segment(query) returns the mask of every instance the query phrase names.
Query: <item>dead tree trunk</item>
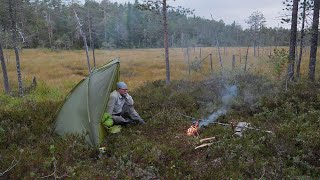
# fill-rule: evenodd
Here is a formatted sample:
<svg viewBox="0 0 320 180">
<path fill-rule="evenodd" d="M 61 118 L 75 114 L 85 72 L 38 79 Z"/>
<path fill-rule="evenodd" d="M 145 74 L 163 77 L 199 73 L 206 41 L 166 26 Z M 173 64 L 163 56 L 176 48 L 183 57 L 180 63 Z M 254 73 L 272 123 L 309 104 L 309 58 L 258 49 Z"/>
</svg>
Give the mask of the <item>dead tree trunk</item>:
<svg viewBox="0 0 320 180">
<path fill-rule="evenodd" d="M 184 55 L 185 61 L 188 65 L 188 72 L 189 76 L 191 72 L 190 62 L 189 47 L 187 47 L 185 51 L 185 57 Z"/>
<path fill-rule="evenodd" d="M 296 73 L 297 73 L 296 76 L 299 81 L 300 78 L 300 69 L 302 57 L 304 46 L 304 35 L 305 37 L 304 29 L 305 21 L 306 13 L 305 15 L 306 9 L 306 0 L 304 0 L 303 4 L 302 21 L 301 33 L 300 44 L 300 49 L 299 56 L 297 64 Z"/>
<path fill-rule="evenodd" d="M 20 62 L 19 51 L 17 45 L 17 35 L 16 18 L 16 9 L 13 10 L 13 4 L 12 0 L 8 0 L 9 8 L 9 14 L 11 22 L 11 28 L 12 34 L 13 46 L 15 54 L 16 60 L 16 68 L 17 72 L 18 82 L 19 95 L 22 96 L 23 96 L 23 86 L 21 74 L 21 69 Z"/>
<path fill-rule="evenodd" d="M 295 56 L 296 46 L 297 28 L 297 24 L 298 6 L 298 1 L 300 0 L 293 0 L 292 18 L 291 27 L 290 44 L 289 59 L 287 76 L 287 80 L 292 81 L 294 78 L 294 72 Z"/>
<path fill-rule="evenodd" d="M 316 80 L 315 79 L 315 75 L 316 57 L 317 53 L 318 37 L 319 16 L 320 0 L 314 0 L 314 9 L 313 16 L 312 29 L 311 46 L 310 53 L 309 70 L 309 79 L 312 81 Z"/>
<path fill-rule="evenodd" d="M 251 46 L 248 46 L 246 52 L 245 61 L 245 65 L 244 70 L 246 73 L 247 67 L 248 57 L 249 47 Z"/>
<path fill-rule="evenodd" d="M 83 38 L 84 43 L 85 47 L 86 55 L 87 59 L 87 63 L 88 69 L 89 74 L 91 74 L 90 60 L 88 51 L 88 47 L 87 43 L 86 36 L 82 30 L 82 26 L 79 18 L 78 17 L 78 16 L 75 10 L 73 9 L 75 16 L 78 26 L 80 34 Z"/>
<path fill-rule="evenodd" d="M 235 55 L 233 55 L 232 58 L 232 70 L 236 69 L 235 68 Z"/>
<path fill-rule="evenodd" d="M 53 26 L 52 24 L 50 12 L 46 12 L 46 19 L 48 34 L 50 48 L 52 48 L 53 40 Z"/>
<path fill-rule="evenodd" d="M 213 73 L 213 65 L 212 58 L 212 54 L 210 52 L 210 63 L 211 73 Z"/>
<path fill-rule="evenodd" d="M 89 36 L 90 48 L 92 49 L 93 63 L 94 68 L 96 68 L 95 52 L 93 32 L 92 17 L 88 8 L 87 12 L 88 24 Z"/>
<path fill-rule="evenodd" d="M 170 84 L 170 70 L 169 57 L 168 40 L 168 29 L 167 25 L 168 27 L 167 20 L 167 7 L 166 0 L 163 0 L 163 4 L 162 5 L 163 9 L 162 10 L 163 16 L 163 20 L 164 36 L 164 42 L 165 54 L 166 70 L 166 84 Z"/>
<path fill-rule="evenodd" d="M 217 48 L 219 59 L 221 71 L 222 74 L 223 67 L 223 63 L 220 50 L 219 41 L 217 37 Z"/>
<path fill-rule="evenodd" d="M 3 78 L 4 86 L 4 90 L 6 94 L 9 94 L 10 91 L 9 82 L 8 78 L 6 65 L 3 52 L 2 45 L 0 41 L 0 59 L 2 68 Z"/>
<path fill-rule="evenodd" d="M 104 30 L 104 42 L 107 42 L 107 14 L 106 9 L 103 9 L 103 16 Z"/>
</svg>

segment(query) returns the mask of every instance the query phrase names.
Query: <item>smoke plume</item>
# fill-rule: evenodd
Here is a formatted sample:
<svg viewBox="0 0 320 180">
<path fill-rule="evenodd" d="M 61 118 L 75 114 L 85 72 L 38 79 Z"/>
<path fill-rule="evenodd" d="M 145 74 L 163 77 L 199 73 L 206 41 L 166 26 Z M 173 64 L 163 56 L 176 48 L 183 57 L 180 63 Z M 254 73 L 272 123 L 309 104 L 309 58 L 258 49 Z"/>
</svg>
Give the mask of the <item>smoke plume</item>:
<svg viewBox="0 0 320 180">
<path fill-rule="evenodd" d="M 237 96 L 238 92 L 236 84 L 231 86 L 225 86 L 225 88 L 223 92 L 222 93 L 221 102 L 222 100 L 223 105 L 221 108 L 210 115 L 205 119 L 199 122 L 199 127 L 206 126 L 211 123 L 214 123 L 218 118 L 219 117 L 226 114 L 227 112 L 227 110 L 231 104 L 234 98 Z"/>
</svg>

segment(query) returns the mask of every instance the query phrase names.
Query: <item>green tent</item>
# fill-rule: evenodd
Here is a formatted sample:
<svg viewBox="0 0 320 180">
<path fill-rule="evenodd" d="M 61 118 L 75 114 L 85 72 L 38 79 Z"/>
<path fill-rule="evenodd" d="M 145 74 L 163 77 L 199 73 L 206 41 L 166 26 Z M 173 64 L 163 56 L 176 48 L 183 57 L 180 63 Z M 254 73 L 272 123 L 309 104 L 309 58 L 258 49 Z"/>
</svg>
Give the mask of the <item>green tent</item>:
<svg viewBox="0 0 320 180">
<path fill-rule="evenodd" d="M 120 61 L 116 59 L 101 67 L 92 71 L 90 75 L 79 82 L 70 92 L 65 99 L 57 114 L 54 126 L 54 132 L 60 135 L 73 134 L 85 135 L 86 140 L 91 146 L 98 147 L 103 140 L 106 134 L 106 131 L 102 125 L 101 121 L 107 105 L 109 96 L 112 90 L 114 90 L 117 83 L 119 79 L 119 75 Z"/>
</svg>

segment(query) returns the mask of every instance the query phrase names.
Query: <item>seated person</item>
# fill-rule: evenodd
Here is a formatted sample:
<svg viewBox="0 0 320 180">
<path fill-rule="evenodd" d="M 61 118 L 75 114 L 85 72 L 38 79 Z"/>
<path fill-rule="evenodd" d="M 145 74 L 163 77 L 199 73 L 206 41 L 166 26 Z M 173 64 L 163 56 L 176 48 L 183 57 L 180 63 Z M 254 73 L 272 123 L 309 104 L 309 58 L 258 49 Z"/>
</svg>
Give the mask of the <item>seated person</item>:
<svg viewBox="0 0 320 180">
<path fill-rule="evenodd" d="M 132 97 L 128 94 L 128 90 L 127 85 L 123 82 L 119 82 L 115 85 L 117 89 L 113 91 L 110 95 L 106 111 L 108 113 L 111 115 L 115 125 L 124 125 L 129 123 L 131 124 L 138 123 L 142 124 L 146 123 L 144 121 L 139 115 L 136 111 L 133 106 L 133 101 Z"/>
</svg>

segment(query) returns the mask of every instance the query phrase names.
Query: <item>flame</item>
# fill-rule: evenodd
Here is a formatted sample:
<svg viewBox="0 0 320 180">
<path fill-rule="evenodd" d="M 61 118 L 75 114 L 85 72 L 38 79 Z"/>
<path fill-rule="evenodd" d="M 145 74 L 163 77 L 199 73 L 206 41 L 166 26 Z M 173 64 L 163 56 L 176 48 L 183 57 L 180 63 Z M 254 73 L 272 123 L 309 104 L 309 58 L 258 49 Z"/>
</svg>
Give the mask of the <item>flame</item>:
<svg viewBox="0 0 320 180">
<path fill-rule="evenodd" d="M 188 128 L 187 133 L 188 136 L 198 136 L 199 134 L 199 125 L 198 120 L 196 123 L 190 126 L 190 128 Z"/>
</svg>

